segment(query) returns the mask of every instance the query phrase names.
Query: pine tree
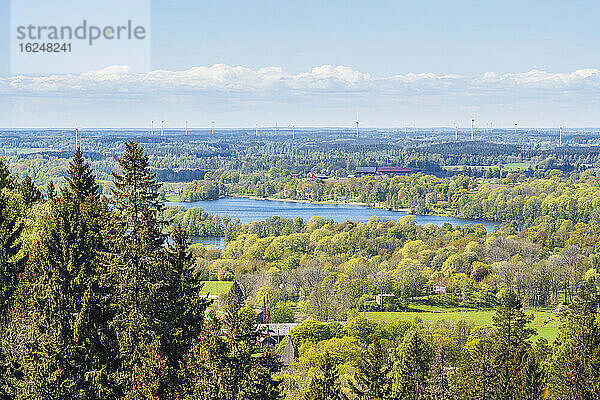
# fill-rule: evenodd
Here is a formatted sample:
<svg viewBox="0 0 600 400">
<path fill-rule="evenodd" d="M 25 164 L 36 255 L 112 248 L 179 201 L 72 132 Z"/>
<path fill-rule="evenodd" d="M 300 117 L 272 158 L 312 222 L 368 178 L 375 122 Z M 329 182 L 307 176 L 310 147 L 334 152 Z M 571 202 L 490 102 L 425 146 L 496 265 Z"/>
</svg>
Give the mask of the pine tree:
<svg viewBox="0 0 600 400">
<path fill-rule="evenodd" d="M 354 381 L 349 382 L 353 392 L 355 393 L 357 400 L 386 400 L 393 399 L 391 367 L 388 362 L 385 350 L 382 348 L 380 339 L 376 339 L 368 347 L 363 356 L 360 360 L 354 375 Z"/>
<path fill-rule="evenodd" d="M 337 365 L 335 365 L 334 360 L 330 353 L 326 351 L 326 352 L 322 354 L 318 362 L 318 368 L 322 374 L 313 376 L 309 384 L 309 388 L 304 395 L 304 400 L 344 400 L 348 398 L 341 389 L 339 374 Z"/>
<path fill-rule="evenodd" d="M 84 159 L 80 147 L 77 147 L 73 157 L 69 164 L 69 168 L 67 171 L 67 175 L 68 189 L 72 192 L 74 197 L 80 202 L 90 195 L 97 196 L 99 188 L 98 184 L 97 184 L 89 163 L 84 161 Z M 54 187 L 53 182 L 51 187 Z"/>
<path fill-rule="evenodd" d="M 582 282 L 579 287 L 577 296 L 567 311 L 560 315 L 563 323 L 560 328 L 558 336 L 553 345 L 553 349 L 551 365 L 551 391 L 557 398 L 591 400 L 600 400 L 600 319 L 598 311 L 599 303 L 599 296 L 594 280 L 590 279 Z"/>
<path fill-rule="evenodd" d="M 426 395 L 428 377 L 428 373 L 433 356 L 433 350 L 431 340 L 427 332 L 416 329 L 412 329 L 406 333 L 403 342 L 400 346 L 393 366 L 395 377 L 395 392 L 401 399 L 416 400 L 424 399 Z"/>
</svg>

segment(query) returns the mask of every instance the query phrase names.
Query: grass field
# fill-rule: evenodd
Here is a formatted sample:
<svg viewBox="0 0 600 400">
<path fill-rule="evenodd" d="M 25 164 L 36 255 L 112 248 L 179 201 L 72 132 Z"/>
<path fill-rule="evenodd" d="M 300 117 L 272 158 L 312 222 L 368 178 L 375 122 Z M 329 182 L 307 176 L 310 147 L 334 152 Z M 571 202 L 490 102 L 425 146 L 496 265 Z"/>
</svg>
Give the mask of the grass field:
<svg viewBox="0 0 600 400">
<path fill-rule="evenodd" d="M 443 320 L 456 322 L 460 320 L 465 320 L 470 322 L 477 326 L 492 326 L 492 317 L 496 311 L 490 310 L 488 311 L 468 311 L 446 312 L 437 313 L 431 312 L 366 312 L 367 317 L 380 322 L 387 322 L 399 319 L 411 320 L 418 316 L 426 324 L 432 324 L 439 320 Z M 536 329 L 539 337 L 546 338 L 550 343 L 555 339 L 558 331 L 559 321 L 554 312 L 550 311 L 531 310 L 527 310 L 527 314 L 534 314 L 535 318 L 532 322 L 530 326 Z"/>
<path fill-rule="evenodd" d="M 201 292 L 202 295 L 210 294 L 211 295 L 219 295 L 228 291 L 232 285 L 233 282 L 227 281 L 203 281 L 204 285 Z"/>
<path fill-rule="evenodd" d="M 459 165 L 454 166 L 443 166 L 442 168 L 448 171 L 460 171 L 466 168 L 486 169 L 484 170 L 495 168 L 497 167 L 497 165 L 485 166 L 475 166 Z M 530 163 L 507 163 L 502 165 L 502 169 L 509 171 L 527 170 L 530 166 Z"/>
</svg>

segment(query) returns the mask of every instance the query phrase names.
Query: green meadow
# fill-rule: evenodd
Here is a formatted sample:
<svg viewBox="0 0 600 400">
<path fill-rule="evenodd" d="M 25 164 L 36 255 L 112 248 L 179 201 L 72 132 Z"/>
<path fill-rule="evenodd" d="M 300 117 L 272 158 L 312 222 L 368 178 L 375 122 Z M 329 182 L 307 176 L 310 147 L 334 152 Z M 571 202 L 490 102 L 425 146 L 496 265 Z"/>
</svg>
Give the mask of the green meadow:
<svg viewBox="0 0 600 400">
<path fill-rule="evenodd" d="M 366 312 L 365 315 L 369 318 L 381 322 L 388 322 L 400 319 L 412 320 L 418 317 L 427 325 L 432 325 L 436 322 L 442 320 L 456 322 L 461 320 L 465 320 L 477 326 L 491 326 L 493 322 L 492 318 L 495 313 L 492 309 L 484 311 L 465 311 L 443 312 Z M 533 314 L 535 318 L 530 325 L 537 330 L 538 337 L 546 338 L 550 343 L 556 338 L 560 321 L 553 311 L 541 310 L 526 310 L 526 314 Z"/>
</svg>

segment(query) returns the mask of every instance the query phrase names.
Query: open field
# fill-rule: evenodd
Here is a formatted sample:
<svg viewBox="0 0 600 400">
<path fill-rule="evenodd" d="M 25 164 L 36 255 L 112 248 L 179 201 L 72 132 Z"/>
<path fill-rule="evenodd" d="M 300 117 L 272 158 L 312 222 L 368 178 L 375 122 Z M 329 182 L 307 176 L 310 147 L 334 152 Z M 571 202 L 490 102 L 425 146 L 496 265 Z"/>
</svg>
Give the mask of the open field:
<svg viewBox="0 0 600 400">
<path fill-rule="evenodd" d="M 492 169 L 498 167 L 498 165 L 451 165 L 441 167 L 447 171 L 461 171 L 467 168 L 483 169 L 487 170 L 488 169 Z M 525 170 L 529 169 L 531 163 L 527 162 L 522 162 L 518 163 L 508 163 L 502 164 L 502 169 L 508 171 L 512 171 Z"/>
<path fill-rule="evenodd" d="M 440 320 L 454 321 L 465 320 L 479 326 L 492 326 L 492 317 L 495 313 L 494 309 L 487 311 L 467 311 L 445 312 L 366 312 L 367 317 L 380 322 L 387 322 L 399 319 L 411 320 L 418 317 L 426 324 L 431 324 Z M 530 325 L 536 329 L 538 333 L 538 337 L 544 337 L 551 343 L 556 337 L 558 332 L 559 320 L 553 311 L 537 310 L 527 310 L 527 314 L 534 314 L 535 318 Z"/>
<path fill-rule="evenodd" d="M 219 295 L 228 291 L 232 285 L 233 282 L 229 281 L 203 281 L 204 285 L 201 292 L 202 295 L 210 294 L 208 295 Z"/>
</svg>

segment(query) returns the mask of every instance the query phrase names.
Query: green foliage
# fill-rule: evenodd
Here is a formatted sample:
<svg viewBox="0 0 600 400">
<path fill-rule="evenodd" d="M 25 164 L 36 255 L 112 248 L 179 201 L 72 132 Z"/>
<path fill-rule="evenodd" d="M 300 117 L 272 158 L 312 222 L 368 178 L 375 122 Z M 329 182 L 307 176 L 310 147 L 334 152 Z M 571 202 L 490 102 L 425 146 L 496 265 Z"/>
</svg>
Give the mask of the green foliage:
<svg viewBox="0 0 600 400">
<path fill-rule="evenodd" d="M 385 400 L 394 399 L 392 387 L 393 377 L 391 371 L 391 366 L 388 361 L 386 353 L 381 344 L 381 340 L 377 339 L 370 344 L 359 361 L 357 368 L 352 381 L 350 381 L 350 385 L 355 395 L 357 400 Z"/>
<path fill-rule="evenodd" d="M 11 196 L 4 191 L 0 190 L 0 315 L 4 315 L 10 305 L 9 302 L 16 288 L 19 274 L 23 271 L 26 261 L 26 257 L 20 252 L 21 248 L 21 240 L 20 236 L 23 229 L 23 224 L 20 218 L 19 206 Z"/>
<path fill-rule="evenodd" d="M 308 390 L 304 393 L 304 400 L 343 400 L 348 398 L 341 389 L 339 379 L 339 373 L 334 361 L 329 352 L 325 352 L 320 358 L 317 367 L 321 373 L 320 375 L 316 375 L 311 379 Z"/>
<path fill-rule="evenodd" d="M 67 177 L 68 187 L 74 197 L 80 202 L 84 199 L 91 195 L 93 196 L 97 196 L 99 191 L 99 187 L 95 180 L 95 178 L 88 162 L 85 162 L 80 148 L 79 146 L 75 152 L 72 160 L 69 164 L 69 168 L 67 171 Z"/>
<path fill-rule="evenodd" d="M 245 297 L 237 281 L 234 281 L 232 285 L 226 295 L 226 304 L 228 308 L 238 308 L 243 306 Z"/>
<path fill-rule="evenodd" d="M 23 180 L 19 188 L 19 192 L 26 206 L 31 206 L 36 202 L 42 200 L 42 195 L 38 188 L 34 184 L 30 176 L 26 176 Z"/>
<path fill-rule="evenodd" d="M 600 392 L 600 318 L 598 312 L 599 297 L 597 288 L 593 279 L 583 282 L 579 288 L 578 295 L 571 306 L 561 316 L 563 323 L 558 336 L 554 344 L 551 363 L 552 393 L 556 393 L 556 398 L 597 399 Z"/>
<path fill-rule="evenodd" d="M 310 319 L 305 321 L 293 329 L 290 333 L 295 347 L 298 348 L 308 341 L 315 343 L 323 340 L 327 340 L 334 337 L 334 333 L 330 325 L 311 319 Z"/>
<path fill-rule="evenodd" d="M 403 399 L 424 399 L 426 395 L 428 376 L 430 365 L 433 358 L 433 349 L 432 340 L 428 332 L 418 329 L 412 329 L 406 333 L 403 341 L 396 351 L 393 358 L 394 390 L 397 396 Z"/>
<path fill-rule="evenodd" d="M 273 310 L 272 323 L 290 323 L 294 322 L 294 317 L 295 313 L 293 309 L 290 304 L 279 301 Z"/>
<path fill-rule="evenodd" d="M 382 334 L 381 327 L 375 322 L 366 318 L 362 315 L 358 315 L 355 317 L 348 319 L 344 326 L 344 330 L 348 336 L 357 338 L 363 345 L 367 346 L 380 338 Z"/>
<path fill-rule="evenodd" d="M 262 351 L 257 347 L 256 338 L 255 316 L 230 308 L 223 321 L 214 315 L 210 314 L 197 343 L 186 358 L 179 375 L 184 399 L 218 399 L 251 400 L 276 399 L 280 398 L 280 381 L 274 378 L 274 374 L 279 370 L 278 362 L 274 355 L 266 351 Z M 218 335 L 221 330 L 225 331 L 225 336 Z"/>
</svg>

